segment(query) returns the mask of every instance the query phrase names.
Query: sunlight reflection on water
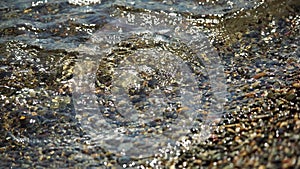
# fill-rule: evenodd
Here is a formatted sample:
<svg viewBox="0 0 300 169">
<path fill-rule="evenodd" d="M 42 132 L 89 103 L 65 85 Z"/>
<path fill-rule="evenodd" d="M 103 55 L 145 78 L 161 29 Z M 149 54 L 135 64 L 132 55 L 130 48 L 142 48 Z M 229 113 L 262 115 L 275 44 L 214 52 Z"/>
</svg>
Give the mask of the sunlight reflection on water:
<svg viewBox="0 0 300 169">
<path fill-rule="evenodd" d="M 75 66 L 74 89 L 73 97 L 77 116 L 86 131 L 88 131 L 95 141 L 112 151 L 123 155 L 137 157 L 147 157 L 170 145 L 175 146 L 178 140 L 189 133 L 192 128 L 207 128 L 223 114 L 223 105 L 226 101 L 227 96 L 224 72 L 218 54 L 210 44 L 209 40 L 195 27 L 191 26 L 179 15 L 174 14 L 170 15 L 156 12 L 134 13 L 126 12 L 125 16 L 105 25 L 100 31 L 92 35 L 90 42 L 94 44 L 92 48 L 90 45 L 82 46 L 77 49 L 81 53 L 81 57 Z M 210 130 L 202 130 L 198 135 L 198 140 L 204 140 L 208 138 Z M 204 84 L 202 80 L 206 75 L 211 89 L 199 89 Z M 203 96 L 210 91 L 212 95 L 209 99 Z M 209 102 L 209 106 L 203 106 Z M 94 85 L 97 80 L 97 86 Z"/>
</svg>

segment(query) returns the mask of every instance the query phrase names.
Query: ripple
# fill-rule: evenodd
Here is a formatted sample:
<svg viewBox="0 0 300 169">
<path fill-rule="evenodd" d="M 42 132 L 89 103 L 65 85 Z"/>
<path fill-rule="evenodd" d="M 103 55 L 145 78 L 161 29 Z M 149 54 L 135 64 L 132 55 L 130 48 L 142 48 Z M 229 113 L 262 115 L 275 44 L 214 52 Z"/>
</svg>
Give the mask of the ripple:
<svg viewBox="0 0 300 169">
<path fill-rule="evenodd" d="M 143 9 L 155 10 L 159 10 L 171 12 L 177 11 L 175 12 L 180 13 L 189 13 L 195 15 L 218 14 L 224 14 L 238 11 L 242 9 L 246 9 L 255 8 L 262 4 L 265 0 L 251 0 L 253 1 L 245 0 L 217 0 L 195 1 L 172 0 L 156 1 L 132 0 L 113 0 L 109 1 L 93 0 L 68 0 L 68 3 L 75 5 L 81 5 L 79 6 L 99 4 L 119 5 Z"/>
<path fill-rule="evenodd" d="M 189 134 L 192 128 L 201 128 L 201 126 L 210 126 L 216 119 L 220 118 L 227 95 L 224 72 L 218 55 L 206 37 L 199 29 L 188 24 L 186 20 L 179 15 L 154 12 L 143 12 L 137 14 L 128 12 L 107 24 L 91 37 L 90 43 L 77 48 L 81 55 L 74 69 L 73 98 L 77 116 L 83 127 L 91 136 L 93 140 L 112 152 L 131 157 L 147 157 L 152 155 L 167 146 L 175 146 L 177 141 L 182 137 Z M 203 140 L 208 138 L 210 130 L 202 130 L 198 139 Z"/>
</svg>

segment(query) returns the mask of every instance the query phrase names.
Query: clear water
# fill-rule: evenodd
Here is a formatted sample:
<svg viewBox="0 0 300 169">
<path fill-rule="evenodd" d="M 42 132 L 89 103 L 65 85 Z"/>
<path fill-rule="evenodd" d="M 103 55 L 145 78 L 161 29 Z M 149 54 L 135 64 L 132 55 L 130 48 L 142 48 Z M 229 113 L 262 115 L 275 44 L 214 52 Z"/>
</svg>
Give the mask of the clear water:
<svg viewBox="0 0 300 169">
<path fill-rule="evenodd" d="M 180 138 L 189 134 L 191 129 L 210 125 L 222 115 L 227 95 L 224 71 L 218 55 L 204 34 L 195 27 L 189 25 L 185 18 L 178 14 L 173 14 L 152 12 L 136 13 L 127 11 L 126 15 L 118 17 L 114 20 L 104 25 L 102 29 L 92 35 L 88 45 L 83 45 L 76 49 L 81 53 L 80 58 L 75 67 L 74 90 L 73 98 L 77 115 L 86 131 L 89 131 L 94 141 L 99 143 L 113 152 L 132 157 L 145 157 L 150 156 L 167 146 L 175 145 Z M 210 130 L 202 130 L 200 139 L 207 139 Z M 210 84 L 210 90 L 199 88 L 205 82 Z M 210 91 L 213 95 L 209 98 L 204 98 L 205 93 Z M 210 106 L 204 107 L 202 106 L 210 101 Z M 97 98 L 95 90 L 99 93 Z M 98 86 L 94 86 L 96 80 Z"/>
<path fill-rule="evenodd" d="M 226 81 L 222 64 L 217 52 L 210 43 L 207 31 L 190 21 L 192 16 L 200 16 L 204 18 L 211 15 L 222 16 L 241 10 L 255 7 L 261 4 L 261 1 L 236 0 L 228 1 L 121 1 L 73 0 L 63 1 L 45 0 L 41 1 L 21 0 L 11 1 L 5 0 L 0 3 L 1 20 L 0 25 L 3 34 L 0 40 L 1 43 L 15 41 L 21 44 L 38 46 L 42 49 L 49 50 L 60 49 L 71 52 L 79 52 L 73 71 L 71 80 L 73 91 L 72 95 L 76 117 L 87 134 L 91 136 L 93 142 L 115 153 L 132 157 L 144 157 L 151 156 L 167 146 L 174 146 L 181 137 L 189 135 L 192 128 L 207 128 L 220 118 L 224 110 L 224 105 L 228 96 L 226 88 Z M 210 130 L 201 130 L 198 139 L 203 140 L 209 138 Z M 16 55 L 20 56 L 21 60 L 25 58 L 35 60 L 26 54 L 22 54 L 21 49 L 16 49 Z M 55 65 L 47 67 L 37 66 L 40 71 L 54 71 Z M 58 61 L 54 62 L 44 62 L 49 65 L 57 63 L 64 65 L 68 63 Z M 40 64 L 37 60 L 34 64 Z"/>
</svg>

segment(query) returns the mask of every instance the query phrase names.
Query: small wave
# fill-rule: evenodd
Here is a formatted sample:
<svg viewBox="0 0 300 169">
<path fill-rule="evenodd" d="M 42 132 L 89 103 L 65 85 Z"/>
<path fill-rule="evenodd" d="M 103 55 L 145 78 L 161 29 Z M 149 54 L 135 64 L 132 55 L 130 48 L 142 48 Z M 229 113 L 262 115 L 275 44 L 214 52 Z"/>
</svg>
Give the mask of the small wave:
<svg viewBox="0 0 300 169">
<path fill-rule="evenodd" d="M 90 44 L 79 47 L 81 55 L 74 69 L 73 98 L 77 116 L 84 128 L 96 142 L 113 152 L 132 157 L 147 157 L 167 146 L 174 145 L 181 137 L 189 134 L 192 128 L 198 128 L 202 125 L 208 126 L 223 113 L 223 106 L 226 101 L 227 94 L 224 71 L 218 55 L 204 34 L 195 27 L 191 26 L 179 15 L 154 12 L 147 12 L 143 13 L 129 13 L 107 24 L 91 37 Z M 209 136 L 209 130 L 204 130 L 201 135 L 203 140 Z M 213 95 L 209 98 L 203 98 L 209 92 Z M 211 102 L 208 108 L 204 106 L 205 102 Z M 201 87 L 209 84 L 210 88 Z"/>
</svg>

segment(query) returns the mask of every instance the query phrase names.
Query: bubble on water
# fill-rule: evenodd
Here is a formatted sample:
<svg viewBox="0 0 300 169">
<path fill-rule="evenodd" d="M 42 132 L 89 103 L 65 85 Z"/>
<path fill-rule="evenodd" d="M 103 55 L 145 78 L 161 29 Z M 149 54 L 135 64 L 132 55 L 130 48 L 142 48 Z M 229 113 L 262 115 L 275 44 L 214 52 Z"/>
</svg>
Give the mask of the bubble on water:
<svg viewBox="0 0 300 169">
<path fill-rule="evenodd" d="M 152 12 L 128 13 L 114 20 L 107 24 L 91 37 L 90 43 L 78 48 L 81 55 L 74 69 L 73 97 L 76 113 L 85 131 L 89 133 L 93 140 L 111 152 L 132 157 L 145 157 L 153 155 L 163 148 L 175 144 L 181 137 L 189 134 L 192 128 L 208 128 L 200 126 L 208 126 L 223 113 L 223 106 L 226 100 L 227 94 L 223 67 L 217 53 L 203 33 L 196 27 L 191 26 L 180 15 Z M 203 130 L 200 139 L 205 139 L 209 136 L 210 130 Z"/>
</svg>

